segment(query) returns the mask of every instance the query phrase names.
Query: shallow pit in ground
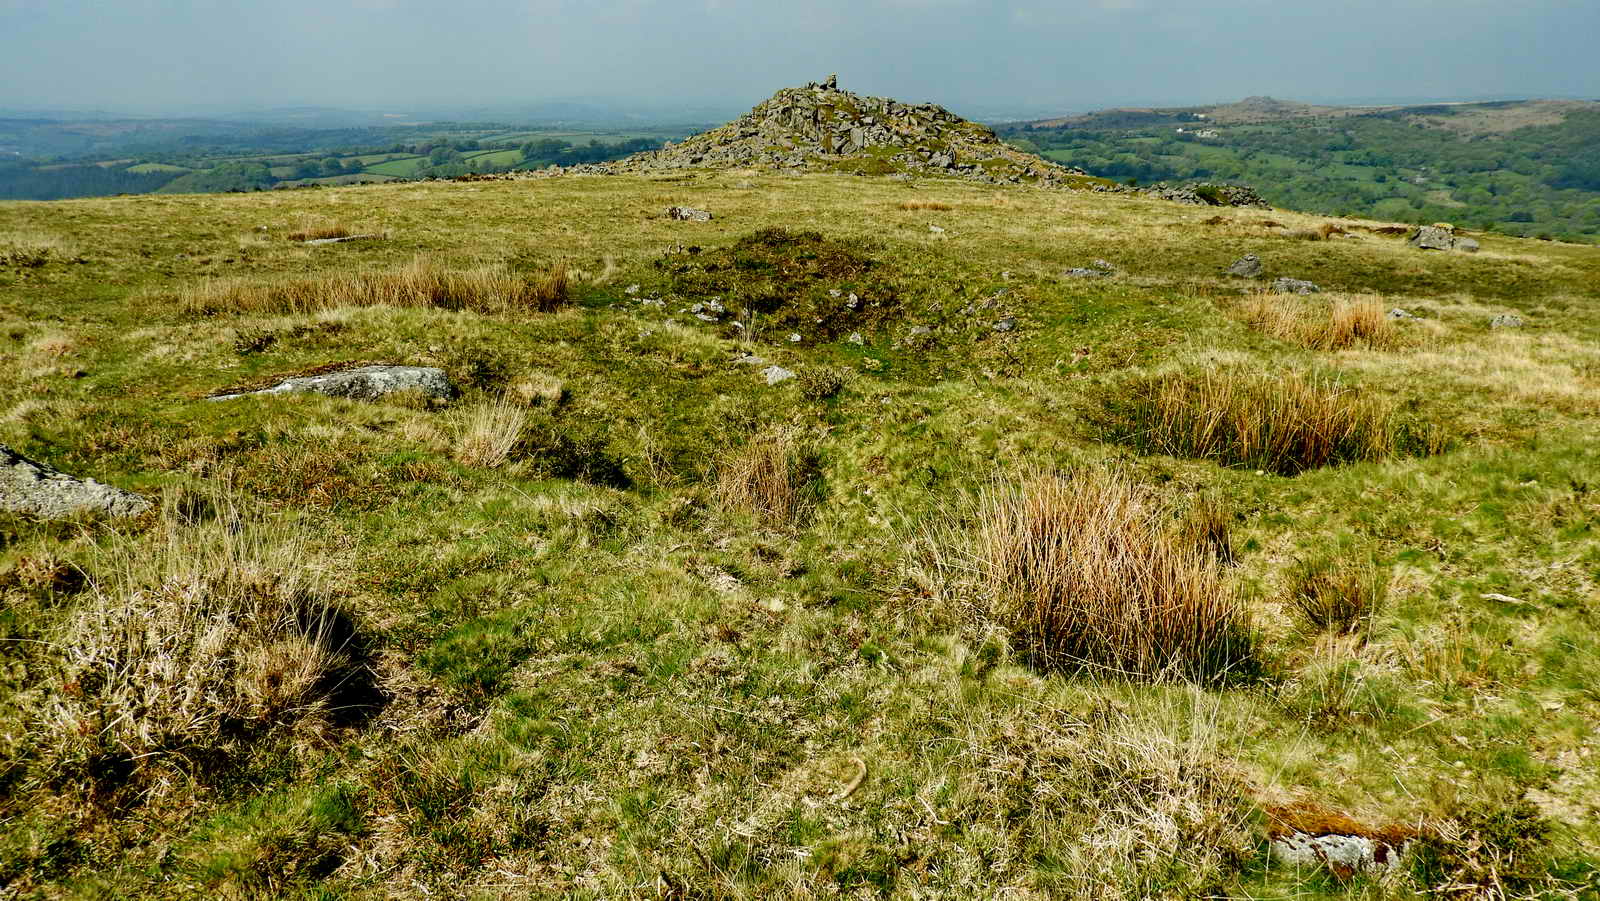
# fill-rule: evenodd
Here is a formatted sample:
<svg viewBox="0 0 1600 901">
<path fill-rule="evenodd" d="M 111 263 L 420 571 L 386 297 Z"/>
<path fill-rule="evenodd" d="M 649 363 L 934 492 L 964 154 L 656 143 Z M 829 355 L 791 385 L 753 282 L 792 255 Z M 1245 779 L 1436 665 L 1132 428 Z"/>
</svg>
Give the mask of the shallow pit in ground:
<svg viewBox="0 0 1600 901">
<path fill-rule="evenodd" d="M 823 344 L 858 332 L 869 338 L 900 317 L 904 288 L 893 266 L 871 257 L 869 247 L 824 236 L 818 232 L 768 228 L 753 233 L 726 247 L 706 249 L 691 248 L 666 254 L 653 263 L 660 282 L 640 292 L 640 297 L 664 300 L 669 310 L 688 309 L 704 321 L 717 322 L 738 334 L 775 343 Z"/>
</svg>

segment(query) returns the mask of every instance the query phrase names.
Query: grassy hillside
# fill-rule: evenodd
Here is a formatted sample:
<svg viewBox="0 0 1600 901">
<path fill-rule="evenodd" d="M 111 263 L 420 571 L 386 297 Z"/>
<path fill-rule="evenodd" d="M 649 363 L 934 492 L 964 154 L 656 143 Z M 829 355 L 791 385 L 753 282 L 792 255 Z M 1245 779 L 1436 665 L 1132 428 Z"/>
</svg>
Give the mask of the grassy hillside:
<svg viewBox="0 0 1600 901">
<path fill-rule="evenodd" d="M 1139 181 L 1213 179 L 1241 181 L 1256 186 L 1275 206 L 1422 223 L 1442 220 L 1510 234 L 1596 241 L 1600 227 L 1600 104 L 1556 101 L 1373 108 L 1306 107 L 1263 98 L 1229 106 L 1163 110 L 1119 110 L 1002 129 L 1003 136 L 1022 146 L 1104 177 Z"/>
<path fill-rule="evenodd" d="M 13 897 L 647 897 L 1234 898 L 1595 897 L 1600 888 L 1600 607 L 1600 316 L 1600 256 L 1593 247 L 1480 234 L 1481 253 L 1425 253 L 1369 228 L 1290 212 L 1187 207 L 1144 198 L 973 184 L 740 171 L 0 204 L 0 389 L 0 441 L 68 471 L 159 496 L 160 510 L 134 522 L 0 520 L 0 883 Z M 208 401 L 207 396 L 340 362 L 441 365 L 466 392 L 450 406 L 289 396 Z M 1398 869 L 1383 876 L 1288 868 L 1267 853 L 1270 836 L 1319 823 L 1408 842 Z M 1288 298 L 1222 274 L 1244 253 L 1327 293 Z M 307 248 L 287 236 L 333 226 L 385 238 Z M 567 302 L 541 313 L 520 284 L 553 297 L 565 266 Z M 675 203 L 713 210 L 709 224 L 667 220 Z M 1066 275 L 1100 258 L 1117 270 L 1105 279 Z M 729 312 L 706 323 L 687 311 L 714 300 Z M 434 279 L 450 291 L 381 291 Z M 768 385 L 767 363 L 799 375 Z M 1507 312 L 1525 327 L 1490 329 Z"/>
</svg>

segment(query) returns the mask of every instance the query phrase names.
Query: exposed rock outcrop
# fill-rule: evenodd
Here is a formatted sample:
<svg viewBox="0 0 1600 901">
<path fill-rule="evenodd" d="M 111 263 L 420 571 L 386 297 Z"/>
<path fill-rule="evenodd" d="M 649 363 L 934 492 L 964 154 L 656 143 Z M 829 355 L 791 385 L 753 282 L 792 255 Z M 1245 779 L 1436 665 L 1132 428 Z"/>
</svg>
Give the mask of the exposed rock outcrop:
<svg viewBox="0 0 1600 901">
<path fill-rule="evenodd" d="M 426 396 L 443 400 L 453 399 L 459 393 L 443 370 L 429 367 L 373 365 L 343 371 L 290 378 L 274 386 L 257 391 L 215 395 L 211 400 L 223 400 L 256 395 L 288 393 L 317 393 L 329 396 L 371 401 L 400 392 L 416 391 Z"/>
<path fill-rule="evenodd" d="M 1171 186 L 1164 183 L 1159 183 L 1139 191 L 1175 202 L 1193 205 L 1225 206 L 1270 209 L 1270 205 L 1251 187 L 1240 185 L 1205 183 L 1196 183 L 1179 186 Z"/>
<path fill-rule="evenodd" d="M 1435 226 L 1424 226 L 1418 228 L 1409 239 L 1411 246 L 1421 249 L 1442 250 L 1451 250 L 1454 245 L 1454 236 L 1448 230 Z"/>
<path fill-rule="evenodd" d="M 35 515 L 49 519 L 57 519 L 88 511 L 119 517 L 138 515 L 151 508 L 151 501 L 143 496 L 89 479 L 81 479 L 65 474 L 46 464 L 29 459 L 6 445 L 0 443 L 0 510 Z"/>
<path fill-rule="evenodd" d="M 681 206 L 668 207 L 666 214 L 668 219 L 684 221 L 709 222 L 713 217 L 710 212 L 694 208 Z"/>
<path fill-rule="evenodd" d="M 1436 225 L 1419 227 L 1409 236 L 1408 243 L 1413 247 L 1425 250 L 1457 250 L 1468 253 L 1477 253 L 1482 245 L 1473 238 L 1456 235 L 1454 226 L 1441 223 Z"/>
<path fill-rule="evenodd" d="M 840 89 L 834 76 L 823 81 L 781 91 L 735 121 L 663 148 L 615 162 L 572 167 L 566 172 L 607 174 L 698 168 L 760 167 L 784 170 L 825 170 L 879 175 L 904 174 L 956 177 L 991 183 L 1033 183 L 1047 185 L 1081 185 L 1092 182 L 1082 170 L 1053 163 L 1003 144 L 989 128 L 965 119 L 935 104 L 909 104 L 888 98 L 867 96 Z"/>
<path fill-rule="evenodd" d="M 1381 840 L 1359 835 L 1342 835 L 1338 834 L 1312 835 L 1296 832 L 1275 839 L 1272 843 L 1272 854 L 1281 862 L 1292 866 L 1309 867 L 1324 867 L 1338 875 L 1346 878 L 1356 873 L 1386 870 L 1396 865 L 1401 857 L 1400 850 Z"/>
<path fill-rule="evenodd" d="M 1320 287 L 1309 281 L 1302 280 L 1285 277 L 1281 277 L 1274 280 L 1272 290 L 1277 293 L 1284 293 L 1302 295 L 1307 295 L 1320 292 Z"/>
<path fill-rule="evenodd" d="M 1226 271 L 1228 275 L 1245 278 L 1259 278 L 1263 272 L 1263 266 L 1257 254 L 1248 254 L 1233 262 Z"/>
</svg>

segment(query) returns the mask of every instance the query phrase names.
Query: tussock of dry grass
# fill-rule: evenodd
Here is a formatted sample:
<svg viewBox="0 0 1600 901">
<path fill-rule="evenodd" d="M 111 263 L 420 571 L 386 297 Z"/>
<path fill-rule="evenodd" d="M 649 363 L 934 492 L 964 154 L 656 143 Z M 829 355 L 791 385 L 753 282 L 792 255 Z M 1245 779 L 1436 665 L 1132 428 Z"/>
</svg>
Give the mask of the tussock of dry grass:
<svg viewBox="0 0 1600 901">
<path fill-rule="evenodd" d="M 539 280 L 531 281 L 517 275 L 488 267 L 469 270 L 450 270 L 425 257 L 419 257 L 395 270 L 332 273 L 320 276 L 271 280 L 215 279 L 183 290 L 178 297 L 181 307 L 195 314 L 244 313 L 261 315 L 306 314 L 346 307 L 428 307 L 484 313 L 551 312 L 568 301 L 569 283 L 566 267 L 558 265 Z"/>
<path fill-rule="evenodd" d="M 1222 579 L 1218 554 L 1172 531 L 1166 509 L 1150 492 L 1116 472 L 1086 468 L 1067 478 L 1042 474 L 985 490 L 978 500 L 971 525 L 958 531 L 958 549 L 951 559 L 969 559 L 993 610 L 1018 638 L 1032 660 L 1048 669 L 1089 669 L 1119 676 L 1212 680 L 1247 667 L 1252 653 L 1243 610 Z"/>
<path fill-rule="evenodd" d="M 932 201 L 907 201 L 899 204 L 898 209 L 902 211 L 937 211 L 944 212 L 953 210 L 953 206 L 945 203 Z"/>
<path fill-rule="evenodd" d="M 1109 399 L 1109 435 L 1143 452 L 1213 460 L 1221 464 L 1247 466 L 1289 476 L 1314 468 L 1387 458 L 1396 451 L 1398 431 L 1391 405 L 1330 379 L 1292 375 L 1279 377 L 1232 369 L 1195 372 L 1176 371 L 1149 377 L 1123 387 L 1120 395 Z"/>
<path fill-rule="evenodd" d="M 288 240 L 296 242 L 304 242 L 314 240 L 335 239 L 349 237 L 354 233 L 346 226 L 340 223 L 333 223 L 329 224 L 308 225 L 288 234 Z"/>
<path fill-rule="evenodd" d="M 1406 338 L 1397 322 L 1388 318 L 1386 305 L 1381 297 L 1366 295 L 1334 299 L 1330 302 L 1288 296 L 1262 294 L 1249 297 L 1238 308 L 1239 315 L 1249 326 L 1270 336 L 1316 350 L 1330 351 L 1354 348 L 1393 350 L 1403 346 Z"/>
<path fill-rule="evenodd" d="M 809 490 L 817 475 L 816 455 L 794 428 L 778 428 L 754 436 L 743 446 L 730 450 L 718 462 L 714 493 L 719 506 L 725 510 L 753 513 L 773 523 L 792 524 L 800 519 L 809 500 Z"/>
<path fill-rule="evenodd" d="M 310 563 L 304 534 L 291 527 L 265 522 L 244 522 L 226 500 L 217 502 L 209 522 L 188 524 L 195 511 L 169 501 L 158 534 L 113 555 L 95 571 L 105 573 L 61 635 L 62 687 L 44 718 L 43 732 L 58 757 L 120 755 L 130 758 L 217 748 L 236 737 L 325 711 L 338 673 L 348 665 L 345 629 Z"/>
<path fill-rule="evenodd" d="M 455 454 L 457 460 L 466 465 L 487 468 L 494 468 L 504 464 L 522 436 L 528 418 L 527 409 L 503 397 L 495 401 L 481 403 L 466 413 L 461 432 L 456 443 Z"/>
<path fill-rule="evenodd" d="M 53 236 L 39 232 L 21 231 L 0 234 L 0 268 L 28 269 L 40 267 L 54 260 L 63 260 L 72 258 L 75 252 L 63 241 Z"/>
<path fill-rule="evenodd" d="M 1026 725 L 1005 724 L 1004 741 L 973 744 L 961 772 L 981 781 L 982 791 L 958 797 L 978 823 L 992 824 L 996 835 L 1027 835 L 1033 848 L 1050 847 L 1053 869 L 1031 887 L 1041 897 L 1069 899 L 1198 898 L 1214 894 L 1212 887 L 1250 853 L 1258 841 L 1247 786 L 1229 755 L 1217 704 L 1196 688 L 1190 692 L 1168 692 L 1159 700 L 1139 700 L 1128 710 L 1108 704 L 1096 708 L 1086 728 L 1062 728 L 1052 709 Z M 995 879 L 967 897 L 992 897 Z M 1005 849 L 1020 856 L 1027 854 L 1019 843 Z"/>
</svg>

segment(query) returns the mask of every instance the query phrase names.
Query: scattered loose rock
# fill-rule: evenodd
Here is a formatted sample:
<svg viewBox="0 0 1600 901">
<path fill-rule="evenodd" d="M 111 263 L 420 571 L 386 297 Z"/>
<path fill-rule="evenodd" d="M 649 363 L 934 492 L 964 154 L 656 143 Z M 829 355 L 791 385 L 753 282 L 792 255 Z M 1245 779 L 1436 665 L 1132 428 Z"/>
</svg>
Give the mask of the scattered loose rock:
<svg viewBox="0 0 1600 901">
<path fill-rule="evenodd" d="M 0 510 L 36 515 L 49 519 L 56 519 L 87 511 L 101 512 L 114 517 L 135 516 L 151 508 L 152 502 L 143 496 L 89 479 L 81 479 L 65 474 L 46 464 L 29 459 L 6 445 L 0 443 Z"/>
<path fill-rule="evenodd" d="M 1401 308 L 1393 308 L 1388 312 L 1387 317 L 1392 320 L 1407 320 L 1416 319 L 1416 316 Z"/>
<path fill-rule="evenodd" d="M 258 391 L 213 396 L 211 400 L 223 400 L 255 395 L 289 393 L 316 393 L 337 397 L 371 401 L 399 392 L 418 391 L 430 397 L 446 400 L 454 399 L 459 392 L 442 369 L 429 367 L 374 365 L 338 372 L 290 378 L 272 387 Z"/>
<path fill-rule="evenodd" d="M 1525 320 L 1520 316 L 1516 314 L 1500 314 L 1491 319 L 1490 324 L 1490 329 L 1517 328 L 1521 328 L 1525 326 Z"/>
<path fill-rule="evenodd" d="M 1097 259 L 1092 262 L 1089 267 L 1072 268 L 1066 271 L 1065 276 L 1072 278 L 1103 278 L 1111 276 L 1115 273 L 1115 267 L 1103 260 Z"/>
<path fill-rule="evenodd" d="M 774 365 L 763 370 L 762 373 L 765 377 L 768 385 L 775 385 L 796 377 L 796 373 L 780 366 Z"/>
<path fill-rule="evenodd" d="M 689 207 L 675 206 L 668 208 L 666 214 L 669 219 L 680 221 L 687 221 L 706 222 L 711 221 L 713 217 L 710 212 Z"/>
<path fill-rule="evenodd" d="M 1246 278 L 1259 278 L 1263 272 L 1263 267 L 1259 258 L 1256 254 L 1248 254 L 1235 261 L 1227 270 L 1227 274 L 1232 276 Z"/>
<path fill-rule="evenodd" d="M 994 323 L 993 327 L 994 331 L 1003 333 L 1015 330 L 1017 326 L 1017 320 L 1013 317 L 1006 317 Z"/>
<path fill-rule="evenodd" d="M 1479 251 L 1481 246 L 1477 240 L 1469 237 L 1461 237 L 1455 239 L 1454 244 L 1455 249 L 1469 253 L 1475 253 Z"/>
<path fill-rule="evenodd" d="M 1273 281 L 1272 290 L 1277 293 L 1289 293 L 1301 295 L 1307 295 L 1320 292 L 1320 288 L 1312 282 L 1284 277 L 1281 277 Z"/>
</svg>

